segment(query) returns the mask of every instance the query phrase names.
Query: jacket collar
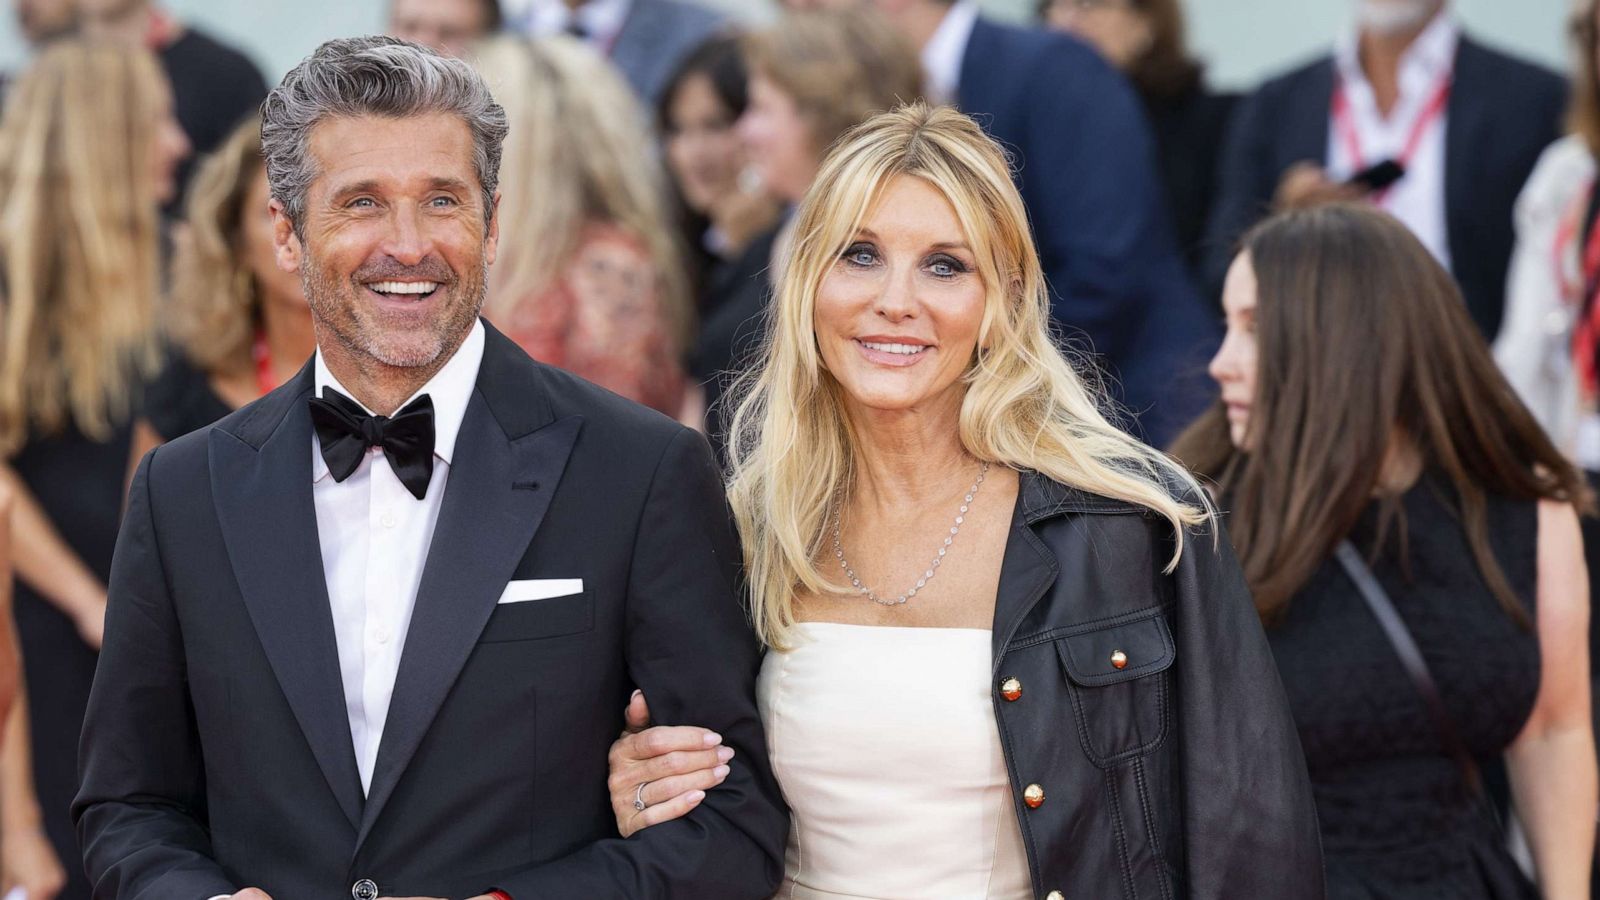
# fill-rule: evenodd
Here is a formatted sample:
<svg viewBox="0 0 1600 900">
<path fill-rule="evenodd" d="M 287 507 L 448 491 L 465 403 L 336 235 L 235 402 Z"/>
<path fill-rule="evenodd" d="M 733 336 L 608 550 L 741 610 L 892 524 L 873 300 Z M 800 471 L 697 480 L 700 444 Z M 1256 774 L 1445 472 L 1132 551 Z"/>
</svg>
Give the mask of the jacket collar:
<svg viewBox="0 0 1600 900">
<path fill-rule="evenodd" d="M 1048 518 L 1070 513 L 1092 513 L 1123 514 L 1139 511 L 1139 507 L 1128 502 L 1098 495 L 1060 483 L 1034 470 L 1021 470 L 1020 475 L 1020 488 L 1019 507 L 1025 523 L 1031 525 Z"/>
</svg>

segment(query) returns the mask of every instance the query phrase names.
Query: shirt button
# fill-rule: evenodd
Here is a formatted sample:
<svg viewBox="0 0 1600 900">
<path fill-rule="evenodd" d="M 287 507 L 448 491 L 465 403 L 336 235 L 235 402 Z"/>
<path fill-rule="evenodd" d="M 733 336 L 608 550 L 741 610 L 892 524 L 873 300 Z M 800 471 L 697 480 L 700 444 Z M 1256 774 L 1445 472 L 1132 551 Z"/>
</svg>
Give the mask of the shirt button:
<svg viewBox="0 0 1600 900">
<path fill-rule="evenodd" d="M 386 629 L 379 628 L 374 630 L 372 634 L 373 639 L 379 644 L 384 645 L 388 644 L 391 638 L 390 632 Z"/>
<path fill-rule="evenodd" d="M 397 523 L 396 516 L 391 512 L 384 512 L 380 518 L 380 522 L 384 528 L 394 528 Z"/>
<path fill-rule="evenodd" d="M 379 894 L 378 887 L 372 879 L 361 879 L 352 886 L 351 895 L 354 900 L 376 900 Z"/>
</svg>

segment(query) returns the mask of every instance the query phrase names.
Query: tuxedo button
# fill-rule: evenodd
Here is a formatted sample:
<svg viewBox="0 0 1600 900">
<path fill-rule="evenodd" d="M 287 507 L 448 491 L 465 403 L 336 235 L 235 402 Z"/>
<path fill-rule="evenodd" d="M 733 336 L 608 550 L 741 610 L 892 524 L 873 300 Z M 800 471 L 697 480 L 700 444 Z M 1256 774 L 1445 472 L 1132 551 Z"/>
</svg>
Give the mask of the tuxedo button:
<svg viewBox="0 0 1600 900">
<path fill-rule="evenodd" d="M 370 879 L 361 879 L 352 886 L 351 894 L 354 900 L 375 900 L 379 895 L 379 889 L 375 882 Z"/>
<path fill-rule="evenodd" d="M 386 512 L 381 515 L 380 521 L 383 527 L 388 528 L 394 528 L 398 522 L 393 512 Z"/>
</svg>

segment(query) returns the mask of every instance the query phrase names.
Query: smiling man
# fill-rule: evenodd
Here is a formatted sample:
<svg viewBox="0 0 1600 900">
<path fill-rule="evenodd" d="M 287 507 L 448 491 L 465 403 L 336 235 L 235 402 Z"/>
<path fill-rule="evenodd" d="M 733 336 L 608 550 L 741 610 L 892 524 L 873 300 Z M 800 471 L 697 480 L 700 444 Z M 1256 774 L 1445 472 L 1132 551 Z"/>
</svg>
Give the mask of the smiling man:
<svg viewBox="0 0 1600 900">
<path fill-rule="evenodd" d="M 97 898 L 512 897 L 767 897 L 778 881 L 787 821 L 769 770 L 752 692 L 758 654 L 736 596 L 737 555 L 709 448 L 696 433 L 528 357 L 478 318 L 497 244 L 497 180 L 506 116 L 468 65 L 392 38 L 329 41 L 287 76 L 263 108 L 263 131 L 279 265 L 301 275 L 314 317 L 319 350 L 294 381 L 211 427 L 154 450 L 137 469 L 112 571 L 106 637 L 84 732 L 76 820 Z M 732 764 L 725 785 L 681 820 L 627 841 L 617 839 L 607 797 L 606 756 L 632 689 L 645 688 L 660 719 L 708 724 L 721 738 L 700 753 Z"/>
</svg>

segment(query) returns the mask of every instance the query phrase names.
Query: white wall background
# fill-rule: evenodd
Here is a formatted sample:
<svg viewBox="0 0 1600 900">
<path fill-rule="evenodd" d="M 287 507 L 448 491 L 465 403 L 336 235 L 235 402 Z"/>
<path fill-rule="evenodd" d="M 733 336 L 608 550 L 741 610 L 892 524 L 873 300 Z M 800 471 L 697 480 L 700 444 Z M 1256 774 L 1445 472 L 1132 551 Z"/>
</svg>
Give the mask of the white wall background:
<svg viewBox="0 0 1600 900">
<path fill-rule="evenodd" d="M 1321 51 L 1348 21 L 1351 0 L 1185 0 L 1194 50 L 1210 63 L 1213 83 L 1235 89 L 1246 88 L 1269 74 Z M 272 82 L 324 39 L 337 36 L 370 33 L 382 28 L 386 0 L 166 0 L 166 5 L 184 18 L 249 52 Z M 1559 68 L 1566 68 L 1565 22 L 1571 0 L 1455 0 L 1456 10 L 1471 32 L 1481 39 Z M 0 69 L 13 70 L 25 61 L 26 52 L 9 15 L 0 16 Z M 763 19 L 772 14 L 772 0 L 700 0 L 744 18 Z M 1034 0 L 981 0 L 995 17 L 1021 21 L 1031 15 Z"/>
</svg>

